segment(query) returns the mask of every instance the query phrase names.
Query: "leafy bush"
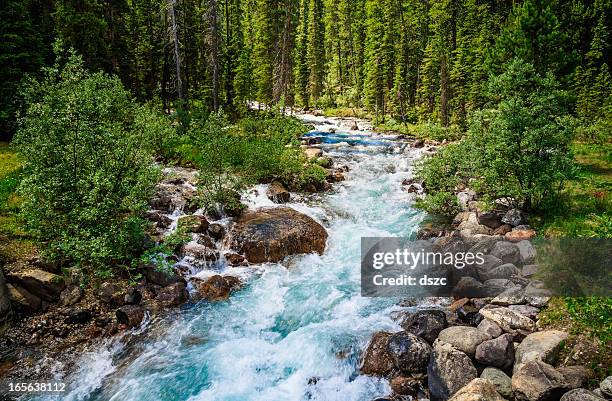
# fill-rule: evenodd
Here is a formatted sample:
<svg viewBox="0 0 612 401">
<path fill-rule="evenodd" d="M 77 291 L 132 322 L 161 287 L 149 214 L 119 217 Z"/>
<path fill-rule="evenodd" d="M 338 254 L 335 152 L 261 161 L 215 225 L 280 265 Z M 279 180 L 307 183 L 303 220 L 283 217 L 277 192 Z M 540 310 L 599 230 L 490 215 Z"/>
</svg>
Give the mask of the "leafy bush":
<svg viewBox="0 0 612 401">
<path fill-rule="evenodd" d="M 153 165 L 151 156 L 155 142 L 170 129 L 149 110 L 134 103 L 118 78 L 101 73 L 90 73 L 84 69 L 82 59 L 70 50 L 64 64 L 59 56 L 54 66 L 44 70 L 44 78 L 39 81 L 31 80 L 25 86 L 23 95 L 28 105 L 25 115 L 21 119 L 15 142 L 24 162 L 24 178 L 20 186 L 20 192 L 24 198 L 22 213 L 31 232 L 46 245 L 46 255 L 52 259 L 66 260 L 99 275 L 111 275 L 110 266 L 125 265 L 142 250 L 145 222 L 141 217 L 158 177 L 158 171 Z"/>
<path fill-rule="evenodd" d="M 292 187 L 303 188 L 309 184 L 322 182 L 325 178 L 325 170 L 309 162 L 299 147 L 299 138 L 307 129 L 298 119 L 271 114 L 247 117 L 231 125 L 224 112 L 209 115 L 206 119 L 194 119 L 180 150 L 182 157 L 195 164 L 200 169 L 200 177 L 201 205 L 209 210 L 220 207 L 236 212 L 240 209 L 239 194 L 247 185 L 278 180 Z"/>
<path fill-rule="evenodd" d="M 504 73 L 490 80 L 489 89 L 491 96 L 496 102 L 495 108 L 487 109 L 475 113 L 471 116 L 469 134 L 458 146 L 451 145 L 433 157 L 426 160 L 419 171 L 429 191 L 449 191 L 461 182 L 467 185 L 492 199 L 503 197 L 514 198 L 526 208 L 547 208 L 558 194 L 564 182 L 573 175 L 572 155 L 570 147 L 573 134 L 573 126 L 567 116 L 569 100 L 566 92 L 559 90 L 553 75 L 542 77 L 536 74 L 532 66 L 517 59 L 509 63 Z"/>
<path fill-rule="evenodd" d="M 437 215 L 451 216 L 456 214 L 460 211 L 456 196 L 452 193 L 448 192 L 434 192 L 425 196 L 425 198 L 417 200 L 416 206 L 432 214 Z"/>
</svg>

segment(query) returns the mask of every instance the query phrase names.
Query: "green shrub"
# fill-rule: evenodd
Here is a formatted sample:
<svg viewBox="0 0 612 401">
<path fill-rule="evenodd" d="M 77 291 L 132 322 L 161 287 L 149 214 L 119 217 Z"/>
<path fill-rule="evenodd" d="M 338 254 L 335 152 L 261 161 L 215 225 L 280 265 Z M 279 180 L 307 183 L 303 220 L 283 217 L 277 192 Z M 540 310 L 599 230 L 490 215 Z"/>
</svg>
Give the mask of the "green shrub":
<svg viewBox="0 0 612 401">
<path fill-rule="evenodd" d="M 23 94 L 28 106 L 15 138 L 18 150 L 24 162 L 24 178 L 19 188 L 24 198 L 22 213 L 28 227 L 38 240 L 45 244 L 47 257 L 71 262 L 91 273 L 107 276 L 112 273 L 110 266 L 125 266 L 142 251 L 145 222 L 140 216 L 146 208 L 158 176 L 158 170 L 153 165 L 151 156 L 156 139 L 169 131 L 168 127 L 147 108 L 135 104 L 118 78 L 101 73 L 90 73 L 84 69 L 82 59 L 71 50 L 63 64 L 58 60 L 54 66 L 45 70 L 41 81 L 30 80 L 25 86 Z"/>
<path fill-rule="evenodd" d="M 470 128 L 468 136 L 459 144 L 449 146 L 425 162 L 419 171 L 428 191 L 450 191 L 461 182 L 491 199 L 502 197 L 513 197 L 527 209 L 549 207 L 561 190 L 565 181 L 573 175 L 572 153 L 570 147 L 573 134 L 573 125 L 567 116 L 569 100 L 566 92 L 558 89 L 558 85 L 552 75 L 542 77 L 536 74 L 532 66 L 517 59 L 509 63 L 504 73 L 490 80 L 489 90 L 496 103 L 496 107 L 476 112 L 470 118 Z"/>
<path fill-rule="evenodd" d="M 448 192 L 433 192 L 425 196 L 425 198 L 417 200 L 416 205 L 417 207 L 426 211 L 431 214 L 436 215 L 451 216 L 456 214 L 460 211 L 456 196 L 452 193 Z"/>
</svg>

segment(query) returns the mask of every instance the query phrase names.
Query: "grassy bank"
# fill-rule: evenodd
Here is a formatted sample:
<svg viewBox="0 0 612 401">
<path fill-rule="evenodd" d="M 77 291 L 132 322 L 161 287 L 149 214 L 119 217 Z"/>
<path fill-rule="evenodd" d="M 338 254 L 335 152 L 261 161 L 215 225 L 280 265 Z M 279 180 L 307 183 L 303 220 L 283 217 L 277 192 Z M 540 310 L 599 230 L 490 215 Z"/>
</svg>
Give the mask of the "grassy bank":
<svg viewBox="0 0 612 401">
<path fill-rule="evenodd" d="M 7 262 L 13 262 L 26 256 L 32 254 L 35 250 L 34 242 L 30 239 L 24 230 L 18 214 L 21 201 L 16 192 L 18 186 L 21 180 L 21 163 L 14 149 L 10 147 L 8 143 L 4 142 L 0 142 L 0 261 Z"/>
</svg>

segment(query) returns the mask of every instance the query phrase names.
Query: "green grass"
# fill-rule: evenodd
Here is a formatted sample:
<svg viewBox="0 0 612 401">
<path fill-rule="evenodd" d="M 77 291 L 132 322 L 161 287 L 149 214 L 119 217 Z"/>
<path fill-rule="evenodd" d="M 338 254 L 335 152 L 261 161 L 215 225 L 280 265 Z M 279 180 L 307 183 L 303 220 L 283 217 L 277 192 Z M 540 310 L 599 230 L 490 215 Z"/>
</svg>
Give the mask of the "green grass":
<svg viewBox="0 0 612 401">
<path fill-rule="evenodd" d="M 546 236 L 557 237 L 565 236 L 574 237 L 589 237 L 612 238 L 612 144 L 594 145 L 590 144 L 576 143 L 574 149 L 577 164 L 575 177 L 566 183 L 557 204 L 546 213 L 536 217 L 531 223 Z"/>
<path fill-rule="evenodd" d="M 35 252 L 35 245 L 24 230 L 22 222 L 18 215 L 21 202 L 20 197 L 15 193 L 21 180 L 22 169 L 22 165 L 16 152 L 5 142 L 0 142 L 0 260 L 11 262 L 25 257 Z"/>
</svg>

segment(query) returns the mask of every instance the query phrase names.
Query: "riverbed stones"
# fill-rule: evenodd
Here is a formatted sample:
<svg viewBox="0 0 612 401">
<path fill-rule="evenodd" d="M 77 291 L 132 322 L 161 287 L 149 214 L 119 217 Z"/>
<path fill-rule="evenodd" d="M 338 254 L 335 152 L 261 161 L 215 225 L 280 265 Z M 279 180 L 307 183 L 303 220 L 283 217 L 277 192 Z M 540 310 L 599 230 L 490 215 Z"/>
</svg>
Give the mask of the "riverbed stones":
<svg viewBox="0 0 612 401">
<path fill-rule="evenodd" d="M 597 395 L 593 392 L 582 388 L 576 389 L 570 391 L 566 393 L 561 397 L 560 401 L 605 401 L 605 399 Z"/>
<path fill-rule="evenodd" d="M 290 201 L 291 197 L 289 191 L 285 188 L 283 184 L 278 181 L 272 181 L 269 186 L 267 190 L 266 194 L 269 199 L 275 203 L 286 203 Z"/>
<path fill-rule="evenodd" d="M 488 335 L 474 327 L 462 326 L 452 326 L 454 327 L 449 327 L 441 331 L 438 337 L 440 341 L 450 344 L 457 349 L 463 352 L 469 356 L 474 357 L 478 345 L 491 338 Z"/>
<path fill-rule="evenodd" d="M 505 307 L 497 307 L 493 308 L 481 309 L 480 312 L 483 316 L 495 322 L 506 332 L 511 332 L 518 329 L 522 330 L 533 331 L 535 330 L 535 322 L 528 318 Z"/>
<path fill-rule="evenodd" d="M 500 395 L 508 399 L 512 398 L 512 385 L 511 378 L 507 375 L 501 370 L 497 368 L 492 367 L 488 367 L 483 370 L 480 376 L 481 378 L 489 380 L 493 384 Z"/>
<path fill-rule="evenodd" d="M 431 346 L 423 339 L 413 334 L 403 331 L 394 334 L 389 337 L 387 341 L 387 351 L 393 361 L 395 367 L 404 373 L 420 373 L 425 371 L 432 351 Z"/>
<path fill-rule="evenodd" d="M 178 219 L 177 225 L 177 229 L 184 232 L 193 233 L 205 233 L 209 226 L 209 222 L 204 216 L 198 215 L 192 215 L 188 216 L 183 216 Z"/>
<path fill-rule="evenodd" d="M 448 401 L 506 401 L 498 392 L 495 386 L 488 380 L 481 378 L 476 378 L 462 388 L 454 395 Z"/>
<path fill-rule="evenodd" d="M 504 306 L 521 304 L 526 302 L 523 288 L 520 286 L 514 286 L 505 290 L 497 296 L 491 301 L 492 304 Z"/>
<path fill-rule="evenodd" d="M 447 327 L 447 323 L 446 314 L 440 310 L 420 310 L 411 314 L 410 314 L 402 321 L 401 326 L 406 331 L 422 338 L 430 344 L 432 344 L 438 336 L 441 331 Z"/>
<path fill-rule="evenodd" d="M 434 343 L 433 352 L 429 362 L 427 371 L 428 377 L 428 383 L 431 399 L 435 401 L 447 400 L 464 386 L 477 377 L 477 371 L 469 357 L 448 343 L 438 340 Z"/>
<path fill-rule="evenodd" d="M 384 376 L 391 372 L 394 367 L 394 362 L 387 349 L 388 341 L 392 334 L 384 331 L 380 331 L 373 334 L 373 335 L 366 349 L 361 363 L 360 370 L 365 375 Z"/>
<path fill-rule="evenodd" d="M 512 366 L 514 362 L 515 355 L 514 351 L 513 338 L 512 334 L 505 334 L 496 338 L 489 340 L 483 342 L 476 347 L 475 358 L 478 362 L 486 366 L 491 366 L 506 370 Z"/>
<path fill-rule="evenodd" d="M 529 361 L 537 360 L 542 361 L 548 364 L 552 364 L 556 363 L 560 349 L 568 336 L 566 332 L 555 330 L 548 330 L 529 334 L 521 343 L 517 348 L 515 356 L 516 363 L 513 372 L 517 372 L 521 365 Z"/>
<path fill-rule="evenodd" d="M 516 305 L 511 305 L 507 307 L 511 310 L 527 317 L 534 320 L 537 318 L 537 314 L 539 313 L 539 309 L 529 305 L 518 305 L 514 304 Z"/>
<path fill-rule="evenodd" d="M 516 244 L 509 242 L 503 241 L 496 242 L 491 251 L 491 255 L 496 257 L 500 259 L 505 263 L 518 264 L 521 260 L 520 251 Z"/>
<path fill-rule="evenodd" d="M 556 401 L 560 399 L 562 395 L 570 389 L 569 385 L 561 373 L 554 369 L 554 367 L 539 360 L 532 360 L 524 364 L 513 374 L 512 381 L 512 386 L 516 401 Z"/>
<path fill-rule="evenodd" d="M 49 272 L 37 269 L 28 269 L 10 275 L 9 280 L 18 284 L 34 295 L 46 301 L 53 302 L 58 301 L 62 290 L 65 288 L 65 283 L 63 277 Z"/>
<path fill-rule="evenodd" d="M 244 255 L 250 263 L 278 262 L 289 255 L 315 252 L 322 254 L 325 248 L 328 235 L 324 227 L 308 216 L 287 207 L 279 207 L 275 208 L 261 208 L 254 211 L 248 211 L 238 218 L 231 232 L 231 247 Z"/>
</svg>

